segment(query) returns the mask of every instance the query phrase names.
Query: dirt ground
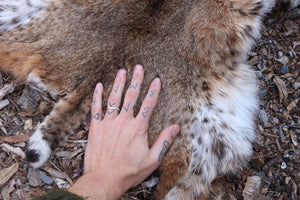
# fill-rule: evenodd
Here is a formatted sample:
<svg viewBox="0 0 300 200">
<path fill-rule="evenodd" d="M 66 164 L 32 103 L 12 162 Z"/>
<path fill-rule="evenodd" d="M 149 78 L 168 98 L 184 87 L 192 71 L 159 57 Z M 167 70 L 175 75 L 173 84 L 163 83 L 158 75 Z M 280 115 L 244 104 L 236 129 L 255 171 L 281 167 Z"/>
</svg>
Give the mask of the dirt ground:
<svg viewBox="0 0 300 200">
<path fill-rule="evenodd" d="M 237 174 L 224 176 L 214 181 L 217 189 L 212 192 L 211 199 L 217 198 L 221 199 L 270 200 L 300 200 L 300 111 L 299 107 L 300 79 L 299 75 L 300 65 L 300 9 L 287 10 L 283 6 L 274 8 L 273 12 L 265 18 L 261 39 L 257 43 L 256 47 L 249 53 L 249 63 L 256 73 L 260 86 L 259 96 L 260 100 L 260 109 L 257 119 L 257 140 L 253 147 L 254 154 L 246 169 Z M 44 192 L 58 188 L 68 188 L 82 173 L 84 151 L 89 120 L 76 130 L 75 134 L 62 143 L 51 156 L 51 160 L 43 167 L 35 171 L 29 168 L 23 156 L 27 146 L 26 142 L 37 126 L 51 109 L 54 102 L 48 95 L 34 88 L 15 83 L 9 74 L 0 74 L 0 187 L 0 199 L 9 200 L 7 199 L 25 200 Z M 149 199 L 158 179 L 153 176 L 134 190 L 125 194 L 124 199 Z"/>
</svg>

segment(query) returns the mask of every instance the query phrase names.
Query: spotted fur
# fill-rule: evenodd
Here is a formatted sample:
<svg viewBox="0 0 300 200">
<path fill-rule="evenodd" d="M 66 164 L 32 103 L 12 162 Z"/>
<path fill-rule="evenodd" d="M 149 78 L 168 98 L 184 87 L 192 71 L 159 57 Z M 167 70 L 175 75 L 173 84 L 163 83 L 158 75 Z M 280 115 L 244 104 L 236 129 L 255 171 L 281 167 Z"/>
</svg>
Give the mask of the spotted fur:
<svg viewBox="0 0 300 200">
<path fill-rule="evenodd" d="M 26 24 L 30 22 L 33 18 L 38 18 L 49 5 L 50 0 L 1 0 L 0 3 L 0 33 Z"/>
<path fill-rule="evenodd" d="M 154 199 L 193 200 L 208 194 L 211 182 L 219 175 L 237 171 L 245 166 L 252 153 L 251 143 L 255 140 L 253 121 L 258 103 L 256 95 L 257 86 L 254 75 L 246 61 L 247 54 L 260 35 L 262 18 L 275 3 L 271 0 L 145 0 L 137 1 L 61 0 L 44 1 L 32 0 L 29 2 L 44 6 L 28 24 L 23 21 L 2 26 L 1 30 L 4 31 L 0 37 L 0 67 L 4 71 L 13 73 L 19 80 L 33 82 L 42 89 L 48 91 L 55 97 L 61 93 L 65 94 L 31 137 L 26 155 L 32 166 L 39 167 L 50 157 L 51 151 L 84 120 L 89 110 L 93 88 L 97 82 L 102 82 L 105 88 L 104 105 L 107 104 L 108 93 L 111 89 L 113 80 L 118 69 L 126 68 L 130 77 L 134 64 L 141 63 L 145 68 L 145 76 L 141 99 L 146 95 L 146 89 L 156 75 L 162 79 L 163 86 L 159 101 L 150 122 L 149 141 L 151 145 L 161 130 L 168 125 L 176 123 L 181 126 L 181 131 L 166 155 L 159 169 L 160 180 L 154 195 Z M 13 0 L 11 5 L 21 2 L 28 2 Z M 26 11 L 34 8 L 26 6 Z M 0 15 L 6 12 L 2 8 Z M 140 100 L 135 109 L 139 109 Z M 2 1 L 6 5 L 9 1 Z"/>
</svg>

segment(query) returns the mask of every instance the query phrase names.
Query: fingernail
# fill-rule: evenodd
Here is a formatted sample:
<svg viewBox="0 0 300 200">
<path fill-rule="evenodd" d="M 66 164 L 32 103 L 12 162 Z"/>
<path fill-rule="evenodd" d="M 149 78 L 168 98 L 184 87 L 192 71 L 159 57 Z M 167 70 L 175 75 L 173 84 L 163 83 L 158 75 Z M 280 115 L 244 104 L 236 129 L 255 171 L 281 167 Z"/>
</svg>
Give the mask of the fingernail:
<svg viewBox="0 0 300 200">
<path fill-rule="evenodd" d="M 118 76 L 122 77 L 126 75 L 126 70 L 122 69 L 121 68 L 118 72 L 117 76 Z"/>
<path fill-rule="evenodd" d="M 174 125 L 172 128 L 171 133 L 174 137 L 175 136 L 179 133 L 180 129 L 181 128 L 177 125 Z"/>
<path fill-rule="evenodd" d="M 155 78 L 153 81 L 153 83 L 157 84 L 161 82 L 160 79 L 161 78 Z"/>
<path fill-rule="evenodd" d="M 102 83 L 97 83 L 96 88 L 96 89 L 101 90 L 103 87 Z"/>
<path fill-rule="evenodd" d="M 143 70 L 143 66 L 138 64 L 138 65 L 135 66 L 135 71 L 139 72 Z"/>
</svg>

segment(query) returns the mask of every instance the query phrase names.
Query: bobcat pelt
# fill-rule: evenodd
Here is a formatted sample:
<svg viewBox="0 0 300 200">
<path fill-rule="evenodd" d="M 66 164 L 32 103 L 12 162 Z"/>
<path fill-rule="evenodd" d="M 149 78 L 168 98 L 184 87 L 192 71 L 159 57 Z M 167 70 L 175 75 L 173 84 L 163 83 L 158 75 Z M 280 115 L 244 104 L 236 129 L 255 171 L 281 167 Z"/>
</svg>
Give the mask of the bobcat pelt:
<svg viewBox="0 0 300 200">
<path fill-rule="evenodd" d="M 238 171 L 246 164 L 252 153 L 252 143 L 255 139 L 254 116 L 258 105 L 257 86 L 254 74 L 246 63 L 247 53 L 260 35 L 262 17 L 269 11 L 274 4 L 273 0 L 132 0 L 123 1 L 113 0 L 3 0 L 0 3 L 0 67 L 2 71 L 13 73 L 19 81 L 29 82 L 50 93 L 53 98 L 58 98 L 62 94 L 67 94 L 60 99 L 51 112 L 32 135 L 26 155 L 31 165 L 37 168 L 43 165 L 61 140 L 71 133 L 85 118 L 89 111 L 94 87 L 97 82 L 102 82 L 105 88 L 104 105 L 108 104 L 107 97 L 118 69 L 125 68 L 131 76 L 135 64 L 142 64 L 145 69 L 145 79 L 141 99 L 146 95 L 147 88 L 154 77 L 160 77 L 163 85 L 158 104 L 150 121 L 149 140 L 151 145 L 161 130 L 171 124 L 180 124 L 181 132 L 167 153 L 159 169 L 160 180 L 154 195 L 155 199 L 176 199 L 192 200 L 208 194 L 211 182 L 219 175 Z M 137 101 L 137 110 L 141 102 Z"/>
</svg>

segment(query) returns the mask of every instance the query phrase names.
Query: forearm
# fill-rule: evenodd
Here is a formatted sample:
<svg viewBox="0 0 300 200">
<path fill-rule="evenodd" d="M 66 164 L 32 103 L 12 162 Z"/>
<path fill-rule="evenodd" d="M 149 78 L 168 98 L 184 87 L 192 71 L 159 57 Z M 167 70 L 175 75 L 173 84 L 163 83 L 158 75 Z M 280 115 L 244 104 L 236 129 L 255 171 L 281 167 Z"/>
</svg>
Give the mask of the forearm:
<svg viewBox="0 0 300 200">
<path fill-rule="evenodd" d="M 110 184 L 106 181 L 102 179 L 100 178 L 102 177 L 96 177 L 93 175 L 84 175 L 78 179 L 68 190 L 68 191 L 80 196 L 81 196 L 86 199 L 91 200 L 116 200 L 120 198 L 122 194 L 122 193 L 121 189 L 117 186 L 110 186 Z"/>
</svg>

